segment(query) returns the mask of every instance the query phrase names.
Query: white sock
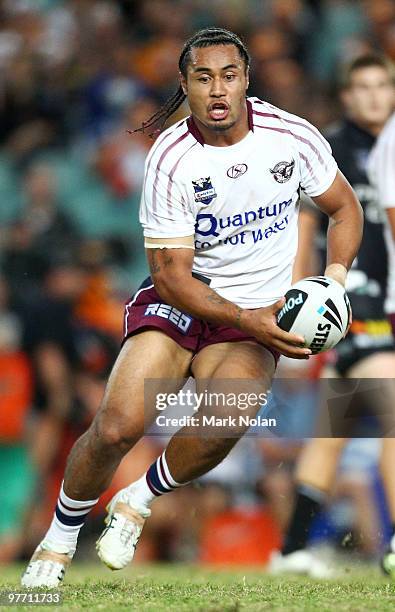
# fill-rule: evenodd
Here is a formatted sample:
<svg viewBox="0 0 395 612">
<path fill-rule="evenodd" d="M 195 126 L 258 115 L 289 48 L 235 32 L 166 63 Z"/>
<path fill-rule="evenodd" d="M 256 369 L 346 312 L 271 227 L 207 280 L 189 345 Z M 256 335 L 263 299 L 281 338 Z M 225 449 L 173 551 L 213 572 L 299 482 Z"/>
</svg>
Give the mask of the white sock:
<svg viewBox="0 0 395 612">
<path fill-rule="evenodd" d="M 155 495 L 151 491 L 148 486 L 146 479 L 146 473 L 142 477 L 127 487 L 127 490 L 133 497 L 138 503 L 147 508 L 149 508 L 151 503 L 155 499 Z"/>
<path fill-rule="evenodd" d="M 154 499 L 160 496 L 188 483 L 179 483 L 174 480 L 170 473 L 165 456 L 165 451 L 150 467 L 142 477 L 127 487 L 127 489 L 139 503 L 148 508 Z"/>
<path fill-rule="evenodd" d="M 48 531 L 43 541 L 48 544 L 51 550 L 62 553 L 68 551 L 74 553 L 77 545 L 77 541 L 80 530 L 84 523 L 88 513 L 97 503 L 99 499 L 91 500 L 74 500 L 68 497 L 63 491 L 63 481 L 52 522 Z"/>
</svg>

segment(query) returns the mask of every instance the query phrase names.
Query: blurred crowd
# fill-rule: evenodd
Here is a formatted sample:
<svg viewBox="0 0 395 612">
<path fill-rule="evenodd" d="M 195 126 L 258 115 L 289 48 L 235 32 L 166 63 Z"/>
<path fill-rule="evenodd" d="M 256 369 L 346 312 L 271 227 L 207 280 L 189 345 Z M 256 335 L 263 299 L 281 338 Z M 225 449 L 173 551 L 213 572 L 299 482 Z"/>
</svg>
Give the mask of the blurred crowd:
<svg viewBox="0 0 395 612">
<path fill-rule="evenodd" d="M 107 376 L 117 354 L 121 335 L 123 304 L 147 274 L 137 215 L 145 158 L 153 140 L 145 133 L 129 134 L 156 111 L 177 86 L 177 60 L 185 38 L 201 27 L 216 25 L 236 31 L 246 42 L 253 57 L 250 92 L 324 127 L 340 116 L 336 90 L 344 63 L 367 50 L 380 50 L 395 61 L 395 0 L 105 0 L 0 0 L 0 484 L 0 563 L 29 554 L 44 533 L 53 510 L 67 453 L 77 437 L 84 431 L 98 407 Z M 139 553 L 142 558 L 216 558 L 209 535 L 211 528 L 241 530 L 245 544 L 250 524 L 251 556 L 258 540 L 255 522 L 263 514 L 276 545 L 286 523 L 292 498 L 292 468 L 300 446 L 299 441 L 277 444 L 267 441 L 248 440 L 239 444 L 228 462 L 246 465 L 247 480 L 242 482 L 227 465 L 196 486 L 160 499 Z M 160 442 L 146 439 L 123 462 L 110 493 L 139 476 L 158 453 Z M 359 547 L 368 555 L 377 553 L 377 543 L 367 536 Z M 100 506 L 85 532 L 96 532 L 95 520 L 102 521 Z M 364 494 L 362 482 L 356 482 L 355 499 Z M 248 508 L 241 522 L 238 507 Z M 174 517 L 188 515 L 182 526 Z"/>
</svg>

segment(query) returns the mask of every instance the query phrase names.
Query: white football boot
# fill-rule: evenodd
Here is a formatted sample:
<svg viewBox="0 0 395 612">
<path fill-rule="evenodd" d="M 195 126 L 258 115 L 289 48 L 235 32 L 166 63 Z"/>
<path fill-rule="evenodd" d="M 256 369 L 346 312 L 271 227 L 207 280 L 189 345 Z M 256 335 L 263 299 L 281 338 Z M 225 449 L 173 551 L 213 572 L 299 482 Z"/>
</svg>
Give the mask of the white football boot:
<svg viewBox="0 0 395 612">
<path fill-rule="evenodd" d="M 268 572 L 273 575 L 289 574 L 306 575 L 318 579 L 326 579 L 334 577 L 334 571 L 327 562 L 317 557 L 309 550 L 305 549 L 301 549 L 285 555 L 278 551 L 274 551 L 270 558 L 268 566 Z"/>
<path fill-rule="evenodd" d="M 108 516 L 105 518 L 106 527 L 97 542 L 96 547 L 99 557 L 110 569 L 115 570 L 121 569 L 127 566 L 132 560 L 146 519 L 151 515 L 151 511 L 133 498 L 132 494 L 125 489 L 121 489 L 112 499 L 107 507 Z"/>
<path fill-rule="evenodd" d="M 21 583 L 23 587 L 32 588 L 39 587 L 56 588 L 61 585 L 67 568 L 70 564 L 75 551 L 61 546 L 56 546 L 56 551 L 52 550 L 52 545 L 44 540 L 37 547 L 21 579 Z"/>
</svg>

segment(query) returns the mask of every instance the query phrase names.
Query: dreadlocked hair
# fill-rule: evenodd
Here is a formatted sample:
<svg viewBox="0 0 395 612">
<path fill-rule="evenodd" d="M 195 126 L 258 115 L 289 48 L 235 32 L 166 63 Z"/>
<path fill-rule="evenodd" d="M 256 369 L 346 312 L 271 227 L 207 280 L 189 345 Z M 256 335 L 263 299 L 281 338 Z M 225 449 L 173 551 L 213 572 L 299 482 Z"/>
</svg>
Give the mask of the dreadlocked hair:
<svg viewBox="0 0 395 612">
<path fill-rule="evenodd" d="M 232 45 L 236 46 L 247 68 L 250 63 L 250 57 L 247 48 L 239 37 L 232 32 L 221 28 L 211 27 L 199 31 L 186 41 L 180 55 L 178 65 L 181 73 L 186 79 L 187 71 L 187 67 L 190 60 L 190 56 L 192 48 L 201 48 L 210 46 L 225 45 Z M 173 95 L 171 95 L 161 108 L 148 119 L 142 123 L 141 127 L 132 131 L 145 133 L 146 130 L 157 124 L 158 128 L 148 135 L 151 137 L 161 131 L 167 120 L 181 105 L 184 101 L 186 97 L 180 85 Z"/>
</svg>

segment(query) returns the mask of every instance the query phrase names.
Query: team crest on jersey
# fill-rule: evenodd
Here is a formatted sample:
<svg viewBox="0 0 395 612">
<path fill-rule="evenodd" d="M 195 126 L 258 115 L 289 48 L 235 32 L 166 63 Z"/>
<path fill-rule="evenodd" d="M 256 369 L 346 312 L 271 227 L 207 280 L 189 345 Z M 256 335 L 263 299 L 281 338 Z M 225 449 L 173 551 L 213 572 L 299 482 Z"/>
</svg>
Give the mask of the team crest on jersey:
<svg viewBox="0 0 395 612">
<path fill-rule="evenodd" d="M 211 181 L 211 177 L 197 179 L 196 181 L 191 181 L 195 192 L 195 201 L 208 205 L 217 195 Z"/>
<path fill-rule="evenodd" d="M 295 162 L 292 158 L 292 162 L 282 161 L 276 164 L 273 169 L 269 169 L 274 178 L 278 183 L 284 183 L 288 181 L 292 176 L 295 165 Z"/>
</svg>

